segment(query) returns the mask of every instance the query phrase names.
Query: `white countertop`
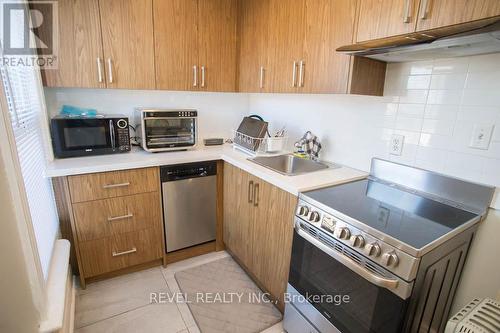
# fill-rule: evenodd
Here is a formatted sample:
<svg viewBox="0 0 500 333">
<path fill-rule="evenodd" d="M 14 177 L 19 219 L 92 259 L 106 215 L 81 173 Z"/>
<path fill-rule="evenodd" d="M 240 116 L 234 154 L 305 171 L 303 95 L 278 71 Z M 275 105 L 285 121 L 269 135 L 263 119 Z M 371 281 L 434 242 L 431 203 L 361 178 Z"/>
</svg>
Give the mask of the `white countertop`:
<svg viewBox="0 0 500 333">
<path fill-rule="evenodd" d="M 248 160 L 249 156 L 241 152 L 233 150 L 231 146 L 226 144 L 222 146 L 206 147 L 202 146 L 194 150 L 175 152 L 149 153 L 135 147 L 130 153 L 59 159 L 49 162 L 46 171 L 46 177 L 56 177 L 90 173 L 158 166 L 212 160 L 223 160 L 252 174 L 286 191 L 295 195 L 301 192 L 364 178 L 369 174 L 365 172 L 344 166 L 340 168 L 324 170 L 296 176 L 285 176 L 264 167 L 258 165 Z"/>
</svg>

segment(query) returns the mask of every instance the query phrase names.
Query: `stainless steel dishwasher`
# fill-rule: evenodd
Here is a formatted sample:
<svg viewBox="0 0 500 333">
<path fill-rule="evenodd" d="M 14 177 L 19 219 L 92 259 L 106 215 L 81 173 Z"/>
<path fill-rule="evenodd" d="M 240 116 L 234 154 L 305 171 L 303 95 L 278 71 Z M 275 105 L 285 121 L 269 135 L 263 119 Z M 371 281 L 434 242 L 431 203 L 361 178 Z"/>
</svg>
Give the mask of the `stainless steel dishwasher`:
<svg viewBox="0 0 500 333">
<path fill-rule="evenodd" d="M 216 161 L 201 162 L 160 167 L 162 187 L 163 213 L 164 217 L 166 249 L 167 253 L 215 240 L 216 232 L 216 209 L 217 187 L 216 176 L 217 172 Z"/>
</svg>

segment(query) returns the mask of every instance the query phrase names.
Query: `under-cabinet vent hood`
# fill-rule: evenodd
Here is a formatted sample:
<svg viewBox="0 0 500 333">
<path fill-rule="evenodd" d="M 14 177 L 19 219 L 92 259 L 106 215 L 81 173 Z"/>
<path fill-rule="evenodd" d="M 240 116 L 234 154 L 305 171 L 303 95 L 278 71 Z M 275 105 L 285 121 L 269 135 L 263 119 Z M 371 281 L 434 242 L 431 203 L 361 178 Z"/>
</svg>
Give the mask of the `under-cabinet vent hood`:
<svg viewBox="0 0 500 333">
<path fill-rule="evenodd" d="M 477 22 L 473 22 L 450 28 L 445 28 L 393 37 L 378 40 L 363 42 L 352 45 L 340 47 L 336 51 L 357 56 L 362 56 L 387 62 L 401 62 L 465 56 L 500 52 L 500 19 L 493 23 L 489 22 L 486 26 Z"/>
</svg>

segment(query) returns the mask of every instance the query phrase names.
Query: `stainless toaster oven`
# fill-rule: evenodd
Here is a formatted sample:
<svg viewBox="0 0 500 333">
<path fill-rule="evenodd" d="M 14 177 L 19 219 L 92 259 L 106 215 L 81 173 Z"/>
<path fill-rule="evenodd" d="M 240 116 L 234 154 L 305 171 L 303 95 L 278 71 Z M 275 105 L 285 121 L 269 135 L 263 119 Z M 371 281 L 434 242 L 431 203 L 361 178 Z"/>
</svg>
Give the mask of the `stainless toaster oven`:
<svg viewBox="0 0 500 333">
<path fill-rule="evenodd" d="M 136 109 L 136 133 L 138 142 L 144 150 L 151 152 L 156 152 L 178 150 L 187 150 L 195 147 L 197 142 L 197 110 L 191 110 L 153 109 Z"/>
</svg>

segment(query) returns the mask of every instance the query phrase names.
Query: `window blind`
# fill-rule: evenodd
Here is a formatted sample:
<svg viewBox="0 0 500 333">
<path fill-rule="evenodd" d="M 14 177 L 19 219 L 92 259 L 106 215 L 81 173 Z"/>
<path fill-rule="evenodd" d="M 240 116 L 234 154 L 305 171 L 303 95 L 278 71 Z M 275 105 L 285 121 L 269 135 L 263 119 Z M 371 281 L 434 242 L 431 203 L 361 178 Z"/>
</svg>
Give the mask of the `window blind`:
<svg viewBox="0 0 500 333">
<path fill-rule="evenodd" d="M 34 233 L 44 278 L 47 279 L 48 271 L 52 254 L 54 243 L 58 235 L 58 219 L 53 192 L 50 180 L 44 176 L 46 158 L 45 158 L 41 123 L 46 120 L 42 118 L 44 105 L 42 101 L 43 96 L 40 88 L 39 69 L 31 66 L 5 66 L 1 63 L 0 72 L 8 107 L 19 161 L 22 175 Z"/>
</svg>

